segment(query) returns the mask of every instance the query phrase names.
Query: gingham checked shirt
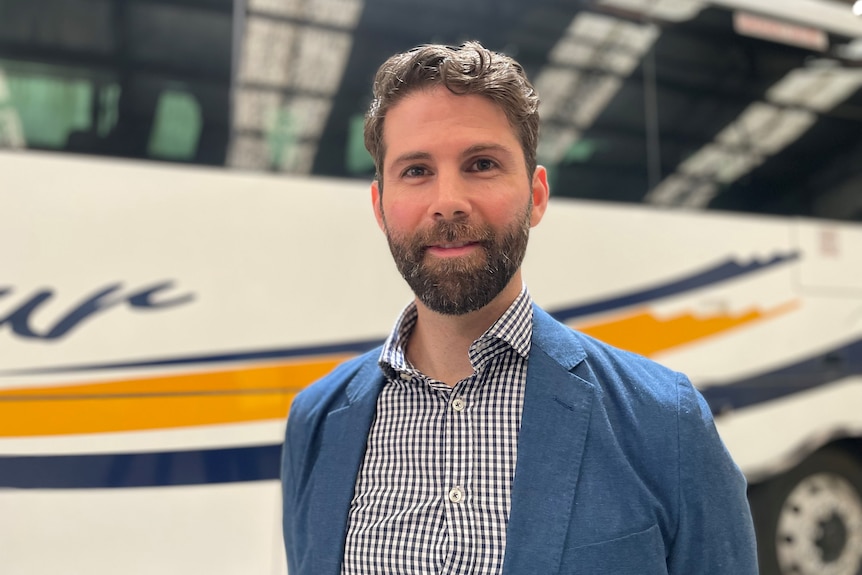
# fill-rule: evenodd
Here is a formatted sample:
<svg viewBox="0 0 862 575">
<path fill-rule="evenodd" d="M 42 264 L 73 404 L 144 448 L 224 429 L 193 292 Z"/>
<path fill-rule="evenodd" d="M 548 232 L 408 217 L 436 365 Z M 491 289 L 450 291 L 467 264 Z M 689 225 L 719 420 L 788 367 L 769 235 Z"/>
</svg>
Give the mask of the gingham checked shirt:
<svg viewBox="0 0 862 575">
<path fill-rule="evenodd" d="M 388 378 L 377 401 L 376 417 L 372 425 L 349 512 L 341 575 L 437 575 L 498 574 L 502 571 L 521 416 L 532 330 L 532 301 L 525 287 L 506 312 L 469 348 L 469 358 L 475 373 L 451 387 L 429 378 L 411 366 L 405 356 L 406 343 L 418 317 L 414 303 L 405 309 L 381 352 L 380 366 Z"/>
</svg>

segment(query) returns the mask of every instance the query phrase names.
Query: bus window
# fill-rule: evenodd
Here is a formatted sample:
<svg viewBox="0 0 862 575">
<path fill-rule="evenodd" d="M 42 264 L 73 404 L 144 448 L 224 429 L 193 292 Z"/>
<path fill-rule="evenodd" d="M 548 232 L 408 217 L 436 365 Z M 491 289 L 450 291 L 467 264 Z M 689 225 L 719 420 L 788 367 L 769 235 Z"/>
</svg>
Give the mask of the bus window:
<svg viewBox="0 0 862 575">
<path fill-rule="evenodd" d="M 148 155 L 155 158 L 179 160 L 189 160 L 193 158 L 198 145 L 201 131 L 201 117 L 200 106 L 193 97 L 186 92 L 170 90 L 162 93 L 157 106 L 154 124 L 148 147 Z"/>
<path fill-rule="evenodd" d="M 23 148 L 25 143 L 19 115 L 16 109 L 12 104 L 6 81 L 5 75 L 1 67 L 0 69 L 0 148 L 8 147 L 11 148 Z"/>
<path fill-rule="evenodd" d="M 0 69 L 5 79 L 6 104 L 19 119 L 21 132 L 18 147 L 57 149 L 66 148 L 72 135 L 78 132 L 88 132 L 94 129 L 93 110 L 100 100 L 101 85 L 76 70 L 18 62 L 0 61 Z M 110 90 L 116 86 L 104 86 Z"/>
</svg>

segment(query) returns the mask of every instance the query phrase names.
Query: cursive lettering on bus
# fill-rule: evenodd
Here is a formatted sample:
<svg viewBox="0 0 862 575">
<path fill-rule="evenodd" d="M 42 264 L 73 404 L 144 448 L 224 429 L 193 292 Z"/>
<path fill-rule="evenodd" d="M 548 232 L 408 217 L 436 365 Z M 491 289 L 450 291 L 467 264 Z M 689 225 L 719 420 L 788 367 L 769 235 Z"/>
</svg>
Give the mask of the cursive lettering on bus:
<svg viewBox="0 0 862 575">
<path fill-rule="evenodd" d="M 42 289 L 30 294 L 4 315 L 0 310 L 0 330 L 5 325 L 9 326 L 13 333 L 21 337 L 45 340 L 58 340 L 85 322 L 110 309 L 126 303 L 132 308 L 140 310 L 159 310 L 187 304 L 194 299 L 194 295 L 190 293 L 172 295 L 168 292 L 174 289 L 174 281 L 165 281 L 159 283 L 125 291 L 122 283 L 115 283 L 102 287 L 87 295 L 77 304 L 62 314 L 46 329 L 39 331 L 32 326 L 37 314 L 43 313 L 42 305 L 53 297 L 55 293 L 53 289 Z M 0 287 L 0 299 L 13 294 L 14 289 L 9 287 Z M 43 316 L 41 324 L 45 325 Z"/>
</svg>

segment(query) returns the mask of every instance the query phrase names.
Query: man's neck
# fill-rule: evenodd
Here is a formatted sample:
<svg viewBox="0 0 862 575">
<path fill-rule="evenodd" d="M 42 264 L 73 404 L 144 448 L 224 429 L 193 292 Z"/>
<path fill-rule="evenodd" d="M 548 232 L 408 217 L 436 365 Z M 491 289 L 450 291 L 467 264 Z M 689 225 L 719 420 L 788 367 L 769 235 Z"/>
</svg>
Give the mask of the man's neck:
<svg viewBox="0 0 862 575">
<path fill-rule="evenodd" d="M 469 347 L 502 316 L 519 294 L 522 286 L 520 279 L 513 279 L 507 287 L 486 306 L 476 311 L 461 315 L 446 315 L 430 310 L 417 300 L 417 321 L 407 343 L 406 354 L 411 364 L 427 376 L 451 386 L 472 374 L 473 370 L 469 357 Z"/>
</svg>

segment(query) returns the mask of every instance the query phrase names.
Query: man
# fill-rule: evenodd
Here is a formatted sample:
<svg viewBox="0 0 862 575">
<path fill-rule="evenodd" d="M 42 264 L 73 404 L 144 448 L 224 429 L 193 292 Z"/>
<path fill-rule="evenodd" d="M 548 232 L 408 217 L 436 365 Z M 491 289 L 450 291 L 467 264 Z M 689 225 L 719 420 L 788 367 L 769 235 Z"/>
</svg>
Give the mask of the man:
<svg viewBox="0 0 862 575">
<path fill-rule="evenodd" d="M 546 170 L 536 164 L 538 98 L 516 61 L 470 42 L 457 49 L 428 45 L 391 57 L 378 71 L 365 129 L 366 144 L 376 163 L 377 178 L 370 188 L 374 211 L 399 270 L 416 295 L 383 347 L 344 364 L 297 396 L 289 415 L 283 464 L 284 535 L 290 575 L 453 574 L 744 575 L 757 573 L 751 520 L 745 496 L 745 482 L 718 438 L 706 403 L 685 378 L 639 356 L 618 350 L 562 326 L 531 302 L 520 271 L 530 228 L 540 223 L 549 199 Z"/>
</svg>

